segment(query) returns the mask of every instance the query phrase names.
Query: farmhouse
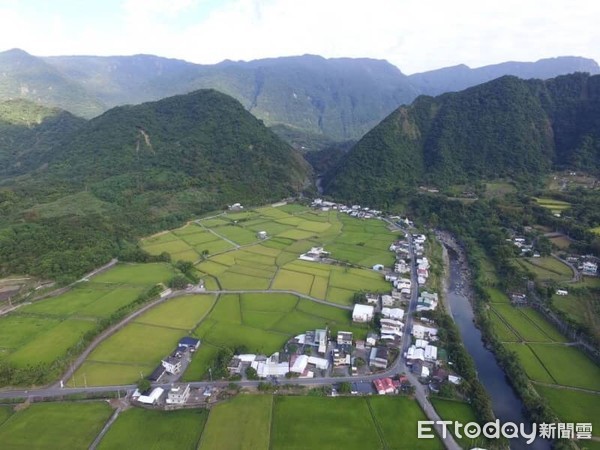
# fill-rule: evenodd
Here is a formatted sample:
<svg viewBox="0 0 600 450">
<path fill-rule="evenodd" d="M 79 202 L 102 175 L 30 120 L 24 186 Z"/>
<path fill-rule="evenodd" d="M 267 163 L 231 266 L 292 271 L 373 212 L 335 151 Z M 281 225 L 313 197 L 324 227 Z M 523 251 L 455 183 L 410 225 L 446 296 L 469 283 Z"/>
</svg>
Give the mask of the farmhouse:
<svg viewBox="0 0 600 450">
<path fill-rule="evenodd" d="M 257 234 L 257 238 L 261 240 L 263 240 L 267 238 L 268 236 L 266 231 L 258 231 Z"/>
<path fill-rule="evenodd" d="M 568 291 L 566 290 L 561 289 L 557 289 L 556 291 L 556 295 L 562 296 L 566 296 L 568 295 Z"/>
<path fill-rule="evenodd" d="M 368 304 L 378 305 L 379 300 L 379 296 L 378 294 L 368 293 L 365 296 L 366 300 Z"/>
<path fill-rule="evenodd" d="M 154 389 L 153 389 L 151 393 L 148 395 L 141 395 L 137 397 L 137 401 L 141 403 L 146 404 L 152 405 L 157 403 L 160 399 L 164 392 L 164 389 L 158 387 Z M 135 399 L 135 392 L 133 396 Z M 136 393 L 139 392 L 136 389 Z"/>
<path fill-rule="evenodd" d="M 323 258 L 329 256 L 329 252 L 324 251 L 323 247 L 313 247 L 307 252 L 299 256 L 299 259 L 307 261 L 319 261 Z"/>
<path fill-rule="evenodd" d="M 251 363 L 251 367 L 255 369 L 258 376 L 262 378 L 266 378 L 270 376 L 283 376 L 290 371 L 289 363 L 285 362 L 279 363 L 279 353 L 275 353 L 270 357 L 265 360 L 260 360 L 256 359 Z"/>
<path fill-rule="evenodd" d="M 190 395 L 190 386 L 189 384 L 184 387 L 182 386 L 172 387 L 169 391 L 167 395 L 166 404 L 180 405 L 185 404 L 188 399 Z"/>
<path fill-rule="evenodd" d="M 161 361 L 161 362 L 166 371 L 167 372 L 171 374 L 176 374 L 180 372 L 181 370 L 181 360 L 182 359 L 171 356 L 170 356 Z"/>
<path fill-rule="evenodd" d="M 195 338 L 189 337 L 185 337 L 179 340 L 178 347 L 188 349 L 192 352 L 193 352 L 199 348 L 200 344 L 200 340 Z"/>
<path fill-rule="evenodd" d="M 584 275 L 596 275 L 597 273 L 598 267 L 597 263 L 591 262 L 592 261 L 587 261 L 583 263 L 582 267 L 582 271 Z"/>
<path fill-rule="evenodd" d="M 369 305 L 355 304 L 352 317 L 354 322 L 364 323 L 372 320 L 374 312 L 374 307 Z"/>
</svg>

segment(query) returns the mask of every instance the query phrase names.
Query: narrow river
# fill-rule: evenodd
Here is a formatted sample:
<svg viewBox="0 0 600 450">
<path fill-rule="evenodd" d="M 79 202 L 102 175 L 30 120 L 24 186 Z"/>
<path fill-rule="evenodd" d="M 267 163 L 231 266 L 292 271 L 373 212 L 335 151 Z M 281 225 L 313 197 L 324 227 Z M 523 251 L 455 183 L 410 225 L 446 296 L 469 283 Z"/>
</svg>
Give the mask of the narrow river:
<svg viewBox="0 0 600 450">
<path fill-rule="evenodd" d="M 496 416 L 502 423 L 511 422 L 518 424 L 527 423 L 522 411 L 523 404 L 510 385 L 503 370 L 498 364 L 493 353 L 484 346 L 479 329 L 475 327 L 473 310 L 467 294 L 469 288 L 468 284 L 468 277 L 465 272 L 467 268 L 466 263 L 453 249 L 447 247 L 449 260 L 449 277 L 447 297 L 452 316 L 460 330 L 465 346 L 474 360 L 480 380 L 491 397 L 493 410 Z M 552 447 L 548 441 L 538 439 L 529 446 L 524 439 L 511 439 L 510 444 L 511 450 L 548 450 Z M 530 427 L 528 424 L 525 430 L 529 431 Z"/>
</svg>

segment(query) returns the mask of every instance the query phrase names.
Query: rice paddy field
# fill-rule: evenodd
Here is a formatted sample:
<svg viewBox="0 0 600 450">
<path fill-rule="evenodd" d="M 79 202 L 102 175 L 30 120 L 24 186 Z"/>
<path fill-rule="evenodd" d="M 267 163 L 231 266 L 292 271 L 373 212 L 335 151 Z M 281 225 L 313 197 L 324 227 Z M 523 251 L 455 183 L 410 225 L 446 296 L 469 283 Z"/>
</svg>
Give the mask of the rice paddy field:
<svg viewBox="0 0 600 450">
<path fill-rule="evenodd" d="M 93 278 L 93 281 L 81 282 L 64 294 L 42 300 L 26 305 L 7 315 L 0 317 L 0 359 L 5 359 L 17 367 L 40 363 L 51 363 L 65 356 L 71 348 L 78 344 L 85 333 L 96 329 L 100 320 L 109 316 L 119 309 L 132 303 L 141 294 L 149 289 L 158 282 L 167 281 L 175 273 L 169 264 L 122 264 L 115 267 Z"/>
<path fill-rule="evenodd" d="M 537 382 L 592 390 L 600 392 L 600 368 L 581 351 L 576 347 L 568 344 L 567 339 L 535 309 L 527 307 L 513 307 L 500 291 L 489 291 L 492 300 L 489 315 L 496 335 L 509 349 L 515 353 L 530 379 Z"/>
<path fill-rule="evenodd" d="M 196 449 L 208 415 L 208 410 L 198 409 L 169 411 L 151 410 L 132 408 L 121 413 L 100 442 L 98 450 L 119 450 L 125 448 L 133 450 L 142 450 L 151 449 L 156 450 L 187 449 L 192 450 Z"/>
<path fill-rule="evenodd" d="M 3 449 L 20 450 L 75 449 L 87 450 L 113 412 L 112 408 L 105 402 L 71 402 L 67 403 L 45 403 L 33 404 L 17 412 L 10 414 L 4 422 L 0 416 L 0 444 Z"/>
<path fill-rule="evenodd" d="M 559 213 L 570 208 L 571 204 L 567 202 L 550 198 L 534 198 L 535 202 L 540 206 L 547 209 L 551 210 L 552 213 Z"/>
<path fill-rule="evenodd" d="M 190 334 L 208 313 L 215 303 L 216 297 L 212 295 L 189 295 L 168 300 L 144 313 L 101 343 L 89 356 L 68 382 L 70 386 L 125 384 L 139 379 L 140 375 L 148 376 L 160 361 L 174 350 L 180 338 Z"/>
<path fill-rule="evenodd" d="M 477 422 L 477 418 L 473 409 L 469 404 L 464 402 L 436 397 L 432 397 L 430 400 L 435 409 L 440 416 L 442 420 L 447 420 L 456 421 L 465 424 L 472 422 Z M 461 434 L 461 438 L 456 441 L 464 448 L 484 448 L 490 444 L 483 439 L 476 440 L 468 438 Z"/>
</svg>

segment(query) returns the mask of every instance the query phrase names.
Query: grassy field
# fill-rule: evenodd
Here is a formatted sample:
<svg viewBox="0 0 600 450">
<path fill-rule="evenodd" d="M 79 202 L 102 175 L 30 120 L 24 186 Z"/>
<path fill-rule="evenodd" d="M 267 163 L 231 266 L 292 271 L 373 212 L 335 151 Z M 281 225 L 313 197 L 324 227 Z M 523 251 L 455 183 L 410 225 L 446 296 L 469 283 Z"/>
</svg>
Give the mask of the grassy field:
<svg viewBox="0 0 600 450">
<path fill-rule="evenodd" d="M 273 405 L 273 397 L 269 395 L 239 395 L 231 400 L 220 404 L 212 409 L 198 448 L 202 450 L 268 450 L 270 441 L 271 416 Z M 232 424 L 235 424 L 235 432 L 232 432 Z"/>
<path fill-rule="evenodd" d="M 562 421 L 568 422 L 593 423 L 593 436 L 600 436 L 600 396 L 587 394 L 587 393 L 558 388 L 554 388 L 536 385 L 535 388 L 542 397 L 547 400 L 550 406 Z"/>
<path fill-rule="evenodd" d="M 0 446 L 4 449 L 16 450 L 53 449 L 87 449 L 112 413 L 112 409 L 104 402 L 83 402 L 81 403 L 46 403 L 34 404 L 14 414 L 0 426 Z"/>
<path fill-rule="evenodd" d="M 567 202 L 553 199 L 549 198 L 533 198 L 538 205 L 551 210 L 554 213 L 560 213 L 565 210 L 570 208 L 571 204 Z"/>
<path fill-rule="evenodd" d="M 433 397 L 430 401 L 442 419 L 445 420 L 457 421 L 463 424 L 466 424 L 470 422 L 477 422 L 477 418 L 473 409 L 468 403 L 452 400 Z M 463 448 L 486 447 L 486 443 L 485 440 L 473 440 L 462 435 L 462 438 L 457 441 Z"/>
<path fill-rule="evenodd" d="M 494 331 L 496 335 L 500 341 L 507 342 L 517 342 L 521 339 L 507 324 L 500 316 L 495 310 L 491 309 L 489 315 L 492 325 Z"/>
<path fill-rule="evenodd" d="M 595 364 L 584 354 L 579 350 L 573 347 L 558 345 L 530 344 L 530 347 L 551 375 L 559 384 L 590 389 L 600 391 L 600 368 Z"/>
<path fill-rule="evenodd" d="M 539 280 L 568 281 L 572 279 L 573 274 L 571 270 L 568 266 L 552 257 L 544 257 L 540 258 L 521 258 L 517 259 L 518 264 L 535 275 Z"/>
<path fill-rule="evenodd" d="M 205 425 L 208 414 L 207 410 L 200 409 L 169 411 L 159 411 L 131 408 L 121 413 L 118 418 L 101 441 L 98 447 L 101 450 L 121 449 L 126 448 L 132 450 L 138 449 L 143 450 L 148 449 L 157 450 L 184 449 L 195 450 Z"/>
</svg>

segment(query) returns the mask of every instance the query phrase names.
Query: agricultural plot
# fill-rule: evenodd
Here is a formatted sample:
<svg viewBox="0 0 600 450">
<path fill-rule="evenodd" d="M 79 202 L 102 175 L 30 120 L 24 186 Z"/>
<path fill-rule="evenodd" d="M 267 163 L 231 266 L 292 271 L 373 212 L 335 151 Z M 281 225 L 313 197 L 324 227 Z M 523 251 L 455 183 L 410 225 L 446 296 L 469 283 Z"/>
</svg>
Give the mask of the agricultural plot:
<svg viewBox="0 0 600 450">
<path fill-rule="evenodd" d="M 171 352 L 175 347 L 179 339 L 190 333 L 207 314 L 215 302 L 215 297 L 208 295 L 191 295 L 169 300 L 146 312 L 129 324 L 107 339 L 91 353 L 87 360 L 75 373 L 75 380 L 70 380 L 71 384 L 77 384 L 84 380 L 88 385 L 105 384 L 115 384 L 134 380 L 139 377 L 140 371 L 147 376 L 160 360 Z"/>
<path fill-rule="evenodd" d="M 571 204 L 567 202 L 553 199 L 549 198 L 534 198 L 537 204 L 542 207 L 550 210 L 554 213 L 560 213 L 565 210 L 570 208 Z"/>
<path fill-rule="evenodd" d="M 492 325 L 493 330 L 497 337 L 500 341 L 507 342 L 518 342 L 520 338 L 513 331 L 501 317 L 492 309 L 489 314 Z"/>
<path fill-rule="evenodd" d="M 563 343 L 569 341 L 551 324 L 537 311 L 531 308 L 520 308 L 520 311 L 540 329 L 552 340 L 556 342 Z"/>
<path fill-rule="evenodd" d="M 274 398 L 273 419 L 271 430 L 271 446 L 273 450 L 284 449 L 289 450 L 315 448 L 342 448 L 347 450 L 360 449 L 377 449 L 383 446 L 370 412 L 367 402 L 360 398 L 349 398 L 287 397 L 282 396 Z"/>
<path fill-rule="evenodd" d="M 556 384 L 556 381 L 550 374 L 528 345 L 524 344 L 506 344 L 506 348 L 515 352 L 528 377 L 532 380 L 552 384 Z"/>
<path fill-rule="evenodd" d="M 549 257 L 544 258 L 534 258 L 529 259 L 521 258 L 516 260 L 522 267 L 536 275 L 537 278 L 541 280 L 551 280 L 559 282 L 562 281 L 570 281 L 573 275 L 570 268 L 556 259 Z"/>
<path fill-rule="evenodd" d="M 524 341 L 533 342 L 551 342 L 551 339 L 539 328 L 531 321 L 519 309 L 514 307 L 509 304 L 494 304 L 492 310 L 494 311 L 508 323 L 520 336 Z"/>
<path fill-rule="evenodd" d="M 28 341 L 33 339 L 38 335 L 42 334 L 60 323 L 58 319 L 35 316 L 31 316 L 23 314 L 11 314 L 0 319 L 0 358 L 13 351 L 19 348 Z"/>
<path fill-rule="evenodd" d="M 550 406 L 562 421 L 576 423 L 593 423 L 593 436 L 600 436 L 600 397 L 592 394 L 570 390 L 536 385 L 535 388 L 540 395 L 548 402 Z"/>
<path fill-rule="evenodd" d="M 576 348 L 562 345 L 530 344 L 530 347 L 553 378 L 561 385 L 577 387 L 600 391 L 600 368 L 595 364 L 584 354 Z"/>
<path fill-rule="evenodd" d="M 434 397 L 435 398 L 431 398 L 431 402 L 438 413 L 443 420 L 450 420 L 466 424 L 470 422 L 477 422 L 477 418 L 473 409 L 468 403 Z M 488 443 L 483 440 L 478 440 L 470 439 L 463 435 L 463 437 L 457 441 L 464 448 L 486 448 Z"/>
<path fill-rule="evenodd" d="M 199 445 L 199 450 L 211 450 L 215 449 L 226 450 L 268 450 L 270 439 L 271 415 L 273 404 L 273 397 L 269 395 L 239 395 L 230 401 L 220 404 L 212 409 Z M 231 424 L 235 424 L 235 432 L 231 432 Z"/>
<path fill-rule="evenodd" d="M 90 445 L 112 413 L 112 409 L 104 402 L 90 402 L 72 403 L 42 403 L 34 404 L 14 414 L 0 426 L 0 441 L 3 448 L 14 450 L 28 450 L 56 448 L 75 449 L 87 449 Z"/>
<path fill-rule="evenodd" d="M 144 450 L 148 449 L 159 450 L 184 449 L 196 449 L 208 415 L 208 411 L 203 409 L 165 411 L 151 410 L 132 408 L 121 413 L 118 418 L 101 441 L 98 450 L 119 450 L 125 448 L 133 450 L 137 449 Z"/>
<path fill-rule="evenodd" d="M 195 336 L 202 339 L 202 345 L 194 356 L 190 369 L 194 375 L 185 375 L 187 380 L 196 380 L 205 374 L 219 347 L 233 347 L 244 345 L 252 352 L 271 354 L 280 349 L 288 339 L 307 330 L 328 327 L 333 331 L 340 330 L 352 331 L 358 339 L 365 337 L 368 329 L 352 323 L 350 311 L 316 303 L 287 294 L 267 293 L 254 293 L 256 294 L 221 295 L 210 313 L 194 332 Z M 210 350 L 203 350 L 208 343 Z"/>
<path fill-rule="evenodd" d="M 110 270 L 96 276 L 92 279 L 96 283 L 113 283 L 131 285 L 142 285 L 150 287 L 161 282 L 167 282 L 175 273 L 174 269 L 170 265 L 162 263 L 151 263 L 147 264 L 119 264 Z"/>
<path fill-rule="evenodd" d="M 504 303 L 508 304 L 510 303 L 510 299 L 509 298 L 505 293 L 498 289 L 494 288 L 486 288 L 485 290 L 490 297 L 491 304 L 492 303 Z"/>
<path fill-rule="evenodd" d="M 96 327 L 96 322 L 72 319 L 67 319 L 29 342 L 11 354 L 7 359 L 17 367 L 24 367 L 33 363 L 50 363 L 55 360 L 66 354 L 68 349 L 77 344 L 86 332 L 90 331 Z"/>
</svg>

